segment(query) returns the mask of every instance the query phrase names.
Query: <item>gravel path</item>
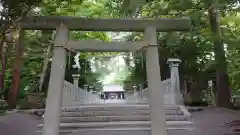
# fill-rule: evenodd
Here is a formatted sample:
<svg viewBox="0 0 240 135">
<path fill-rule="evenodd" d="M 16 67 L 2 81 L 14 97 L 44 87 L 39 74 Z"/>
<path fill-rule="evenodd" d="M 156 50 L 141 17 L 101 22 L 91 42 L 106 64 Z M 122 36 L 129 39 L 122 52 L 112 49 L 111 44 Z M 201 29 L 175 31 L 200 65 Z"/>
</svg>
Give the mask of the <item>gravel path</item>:
<svg viewBox="0 0 240 135">
<path fill-rule="evenodd" d="M 168 131 L 168 135 L 240 135 L 240 132 L 238 133 L 231 133 L 233 128 L 226 124 L 234 120 L 240 120 L 240 111 L 234 111 L 226 109 L 209 108 L 207 109 L 202 110 L 204 111 L 196 112 L 192 113 L 192 117 L 191 122 L 192 120 L 195 124 L 196 129 L 192 131 L 178 131 L 174 130 Z M 0 135 L 41 135 L 40 133 L 36 133 L 37 127 L 36 129 L 36 125 L 42 123 L 42 121 L 40 117 L 28 114 L 22 113 L 14 113 L 3 116 L 0 117 Z M 96 134 L 96 132 L 91 132 L 81 133 L 81 135 L 150 135 L 150 131 L 123 131 L 119 132 L 109 131 L 103 131 L 99 132 L 99 130 Z M 79 135 L 79 133 L 70 133 L 72 134 L 67 134 L 70 135 Z M 230 133 L 232 134 L 226 134 Z"/>
</svg>

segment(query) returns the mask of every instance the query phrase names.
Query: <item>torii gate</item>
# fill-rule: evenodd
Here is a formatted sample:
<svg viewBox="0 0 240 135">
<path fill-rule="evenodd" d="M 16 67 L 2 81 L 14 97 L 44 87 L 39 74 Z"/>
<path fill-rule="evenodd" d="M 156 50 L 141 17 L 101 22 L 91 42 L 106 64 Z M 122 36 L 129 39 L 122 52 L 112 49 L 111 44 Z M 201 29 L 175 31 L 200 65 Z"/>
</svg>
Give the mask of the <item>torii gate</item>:
<svg viewBox="0 0 240 135">
<path fill-rule="evenodd" d="M 67 50 L 88 51 L 117 51 L 115 52 L 135 51 L 144 47 L 146 48 L 146 61 L 147 73 L 148 87 L 150 94 L 150 103 L 151 129 L 151 135 L 166 135 L 166 128 L 164 106 L 164 91 L 160 89 L 160 80 L 161 82 L 157 40 L 157 32 L 178 31 L 184 31 L 190 28 L 191 23 L 189 18 L 153 19 L 146 19 L 142 20 L 136 19 L 99 19 L 75 17 L 51 16 L 37 16 L 33 17 L 29 17 L 21 22 L 21 28 L 31 30 L 56 30 L 56 36 L 53 54 L 51 70 L 45 114 L 44 119 L 43 135 L 59 135 L 60 116 L 62 104 L 62 97 L 66 63 Z M 129 31 L 144 32 L 144 41 L 140 42 L 113 42 L 107 43 L 95 41 L 68 41 L 68 34 L 69 30 L 90 31 Z"/>
</svg>

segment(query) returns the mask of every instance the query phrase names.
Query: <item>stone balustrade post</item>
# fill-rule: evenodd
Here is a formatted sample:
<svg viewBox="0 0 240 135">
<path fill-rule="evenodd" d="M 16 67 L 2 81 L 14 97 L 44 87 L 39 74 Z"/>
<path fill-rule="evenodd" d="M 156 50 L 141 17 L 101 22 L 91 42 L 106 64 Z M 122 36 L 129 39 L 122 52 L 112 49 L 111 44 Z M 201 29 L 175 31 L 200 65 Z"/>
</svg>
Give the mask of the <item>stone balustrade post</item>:
<svg viewBox="0 0 240 135">
<path fill-rule="evenodd" d="M 74 74 L 72 75 L 73 79 L 73 84 L 77 86 L 78 87 L 79 80 L 80 76 L 80 74 Z"/>
<path fill-rule="evenodd" d="M 123 99 L 123 93 L 124 92 L 120 93 L 120 99 Z"/>
<path fill-rule="evenodd" d="M 86 84 L 84 84 L 84 87 L 83 85 L 85 93 L 84 98 L 84 103 L 88 103 L 89 101 L 89 99 L 87 98 L 89 98 L 87 93 L 85 92 L 88 92 L 88 85 Z"/>
<path fill-rule="evenodd" d="M 104 91 L 103 96 L 104 100 L 106 100 L 107 99 L 106 94 Z"/>
<path fill-rule="evenodd" d="M 170 72 L 171 88 L 172 100 L 172 104 L 179 105 L 183 105 L 183 97 L 180 90 L 179 72 L 179 65 L 181 62 L 181 60 L 174 58 L 170 58 L 169 60 L 168 58 L 167 65 L 168 63 L 170 68 Z"/>
<path fill-rule="evenodd" d="M 134 102 L 138 102 L 139 101 L 139 97 L 137 87 L 138 86 L 134 85 L 133 88 Z"/>
<path fill-rule="evenodd" d="M 138 90 L 137 91 L 137 86 L 135 85 L 134 84 L 133 89 L 134 94 L 136 94 Z"/>
<path fill-rule="evenodd" d="M 84 90 L 87 91 L 88 91 L 88 85 L 86 84 L 84 84 Z"/>
<path fill-rule="evenodd" d="M 94 90 L 94 86 L 91 85 L 89 88 L 90 88 L 90 92 L 93 92 Z"/>
</svg>

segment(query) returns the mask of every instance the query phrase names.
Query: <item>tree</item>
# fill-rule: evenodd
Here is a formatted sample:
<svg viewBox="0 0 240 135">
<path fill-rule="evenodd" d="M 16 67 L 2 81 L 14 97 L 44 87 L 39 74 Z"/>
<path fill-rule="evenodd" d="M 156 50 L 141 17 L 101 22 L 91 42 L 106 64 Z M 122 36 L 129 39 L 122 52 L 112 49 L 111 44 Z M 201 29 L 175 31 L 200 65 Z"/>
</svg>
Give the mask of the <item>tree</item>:
<svg viewBox="0 0 240 135">
<path fill-rule="evenodd" d="M 224 47 L 222 39 L 221 34 L 220 14 L 218 10 L 218 0 L 212 0 L 211 5 L 209 8 L 209 16 L 210 20 L 211 30 L 213 34 L 214 50 L 215 54 L 216 68 L 216 86 L 217 90 L 216 97 L 216 105 L 222 107 L 230 107 L 231 103 L 231 90 L 230 90 L 227 68 L 227 64 L 226 60 Z"/>
<path fill-rule="evenodd" d="M 2 0 L 0 1 L 3 9 L 1 11 L 1 19 L 0 17 L 1 23 L 0 31 L 1 33 L 0 37 L 3 41 L 3 36 L 10 31 L 8 30 L 10 29 L 14 29 L 19 26 L 17 25 L 19 21 L 19 20 L 23 19 L 27 14 L 30 9 L 40 2 L 39 0 L 32 2 L 34 1 L 28 0 Z M 20 49 L 17 49 L 16 62 L 16 64 L 14 68 L 13 82 L 12 86 L 13 85 L 12 93 L 10 97 L 11 100 L 10 101 L 12 106 L 16 106 L 13 104 L 16 104 L 16 96 L 18 92 L 20 79 L 20 73 L 19 75 L 20 70 L 18 69 L 21 62 L 20 60 L 21 54 Z M 2 65 L 1 80 L 4 80 L 6 66 L 6 62 L 7 60 L 3 53 L 3 45 L 0 45 L 1 47 L 1 55 Z M 3 92 L 4 81 L 1 81 L 1 89 Z M 22 47 L 18 47 L 16 48 L 20 48 Z"/>
<path fill-rule="evenodd" d="M 188 90 L 188 92 L 192 93 L 192 99 L 202 99 L 198 97 L 201 96 L 202 90 L 207 89 L 207 80 L 212 80 L 214 75 L 212 75 L 213 71 L 209 72 L 210 68 L 209 67 L 213 65 L 216 69 L 213 69 L 214 72 L 217 69 L 217 73 L 214 73 L 221 82 L 217 81 L 218 86 L 216 91 L 219 98 L 217 98 L 219 106 L 223 106 L 225 107 L 229 106 L 230 98 L 230 92 L 227 74 L 227 70 L 228 66 L 225 60 L 225 51 L 223 48 L 223 44 L 226 44 L 228 47 L 227 53 L 232 52 L 229 47 L 236 49 L 236 44 L 232 43 L 240 40 L 236 36 L 232 34 L 232 30 L 236 30 L 237 26 L 235 25 L 240 23 L 236 21 L 231 21 L 231 26 L 229 20 L 227 22 L 226 20 L 224 25 L 219 23 L 216 19 L 216 15 L 212 14 L 213 5 L 209 9 L 209 5 L 207 1 L 169 1 L 162 0 L 160 1 L 153 0 L 153 1 L 146 3 L 137 3 L 140 5 L 137 7 L 131 7 L 130 4 L 126 4 L 128 9 L 130 8 L 131 10 L 126 10 L 134 12 L 138 10 L 138 17 L 153 17 L 151 18 L 160 17 L 173 17 L 190 16 L 192 20 L 192 27 L 190 32 L 182 33 L 178 32 L 160 33 L 159 36 L 159 41 L 161 48 L 159 51 L 160 58 L 161 76 L 168 77 L 168 75 L 162 73 L 168 73 L 165 70 L 167 66 L 165 63 L 167 60 L 162 58 L 179 57 L 183 61 L 180 67 L 180 71 L 181 85 L 183 85 L 184 80 L 188 82 L 192 80 L 190 85 L 197 85 Z M 238 16 L 236 12 L 239 8 L 236 1 L 232 1 L 220 0 L 219 4 L 217 4 L 219 9 L 222 13 L 224 19 L 230 14 L 235 17 Z M 220 37 L 220 24 L 224 32 L 225 37 Z M 216 60 L 215 64 L 210 64 L 214 59 Z M 205 13 L 209 11 L 210 17 Z M 212 30 L 215 34 L 210 34 Z M 212 23 L 209 26 L 209 20 Z M 213 53 L 214 51 L 216 56 L 214 57 Z M 212 42 L 214 40 L 214 48 Z M 220 40 L 224 38 L 223 41 Z M 128 0 L 124 1 L 129 2 Z"/>
<path fill-rule="evenodd" d="M 239 68 L 240 64 L 239 46 L 240 38 L 240 21 L 237 11 L 238 7 L 234 1 L 219 0 L 218 9 L 222 13 L 221 20 L 221 24 L 216 24 L 215 16 L 209 16 L 209 4 L 206 0 L 200 1 L 194 1 L 190 0 L 186 1 L 172 0 L 168 1 L 164 0 L 154 0 L 146 2 L 142 0 L 136 4 L 137 0 L 131 1 L 125 1 L 133 4 L 124 4 L 123 0 L 110 0 L 82 1 L 51 0 L 44 0 L 40 3 L 31 4 L 31 8 L 37 5 L 37 9 L 32 10 L 27 14 L 36 15 L 64 15 L 75 16 L 98 17 L 107 17 L 111 18 L 128 17 L 141 18 L 174 17 L 189 16 L 192 21 L 192 29 L 188 32 L 177 32 L 159 33 L 159 55 L 162 79 L 169 79 L 169 69 L 166 60 L 171 57 L 179 57 L 182 61 L 180 68 L 181 87 L 187 81 L 189 88 L 187 91 L 192 98 L 192 102 L 202 102 L 202 94 L 207 88 L 207 80 L 215 80 L 216 70 L 229 74 L 231 86 L 235 95 L 240 88 Z M 24 44 L 23 62 L 21 70 L 21 74 L 17 74 L 21 76 L 20 95 L 24 95 L 24 93 L 32 92 L 31 89 L 36 88 L 39 80 L 39 74 L 44 73 L 46 74 L 43 84 L 43 91 L 47 90 L 51 61 L 46 59 L 42 54 L 46 53 L 52 41 L 47 38 L 51 36 L 43 31 L 25 31 Z M 112 57 L 119 53 L 81 53 L 80 59 L 80 63 L 86 63 L 79 72 L 83 75 L 79 83 L 81 86 L 86 83 L 100 85 L 99 80 L 104 75 L 110 72 L 100 64 L 106 64 L 101 57 Z M 131 73 L 126 80 L 136 83 L 146 82 L 145 71 L 145 59 L 136 57 L 135 62 L 135 67 L 129 68 Z M 112 36 L 108 33 L 102 32 L 82 32 L 70 31 L 70 40 L 98 39 L 104 41 L 111 41 Z M 225 50 L 219 51 L 221 57 L 226 57 L 226 62 L 218 60 L 213 44 L 213 40 L 216 39 L 212 33 L 212 28 L 219 28 L 221 25 L 221 50 L 224 43 Z M 11 69 L 14 64 L 15 53 L 10 53 L 7 57 L 4 92 L 9 91 L 11 84 L 12 73 Z M 69 56 L 68 68 L 66 74 L 71 82 L 73 58 L 76 53 L 72 52 Z M 129 38 L 124 36 L 122 40 L 132 40 L 134 41 L 143 39 L 141 33 L 131 33 Z M 95 65 L 99 71 L 97 72 L 92 72 L 89 65 L 91 58 L 95 58 Z M 4 12 L 8 13 L 11 6 L 4 6 Z M 14 19 L 9 14 L 11 22 L 20 16 L 19 10 L 14 10 L 18 12 L 18 16 Z M 211 27 L 209 21 L 212 17 L 212 25 L 216 27 Z M 223 64 L 226 66 L 218 67 L 220 61 L 220 65 Z M 19 9 L 26 8 L 26 6 L 23 6 Z M 52 57 L 50 52 L 49 58 Z M 229 101 L 229 96 L 225 96 L 228 97 L 227 101 Z M 47 67 L 46 71 L 43 67 Z M 4 27 L 7 25 L 0 25 Z M 12 24 L 7 26 L 13 26 Z M 50 31 L 52 34 L 54 31 Z M 144 52 L 142 54 L 144 58 Z M 139 60 L 144 62 L 138 62 Z M 24 14 L 26 14 L 24 9 Z M 223 91 L 218 94 L 223 93 Z"/>
<path fill-rule="evenodd" d="M 16 50 L 15 63 L 13 69 L 13 73 L 12 86 L 11 91 L 9 97 L 8 103 L 11 108 L 15 108 L 16 107 L 18 94 L 20 87 L 20 82 L 21 70 L 22 62 L 23 48 L 24 50 L 23 45 L 23 41 L 24 31 L 22 30 L 20 30 L 17 46 L 16 44 Z"/>
</svg>

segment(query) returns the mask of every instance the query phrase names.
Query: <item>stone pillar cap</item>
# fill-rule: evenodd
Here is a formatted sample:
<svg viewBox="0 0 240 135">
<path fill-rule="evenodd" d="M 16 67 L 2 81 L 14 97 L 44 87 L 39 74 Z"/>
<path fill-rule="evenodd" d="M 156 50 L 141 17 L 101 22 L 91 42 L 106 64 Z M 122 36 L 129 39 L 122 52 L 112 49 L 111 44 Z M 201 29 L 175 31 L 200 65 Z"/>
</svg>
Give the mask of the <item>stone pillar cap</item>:
<svg viewBox="0 0 240 135">
<path fill-rule="evenodd" d="M 79 78 L 80 76 L 80 74 L 73 74 L 72 77 L 75 78 Z"/>
<path fill-rule="evenodd" d="M 167 61 L 168 64 L 174 62 L 182 63 L 181 62 L 181 60 L 177 58 L 169 58 Z"/>
<path fill-rule="evenodd" d="M 176 58 L 169 58 L 167 61 L 167 65 L 168 63 L 170 67 L 179 66 L 179 65 L 181 62 L 181 60 Z"/>
</svg>

